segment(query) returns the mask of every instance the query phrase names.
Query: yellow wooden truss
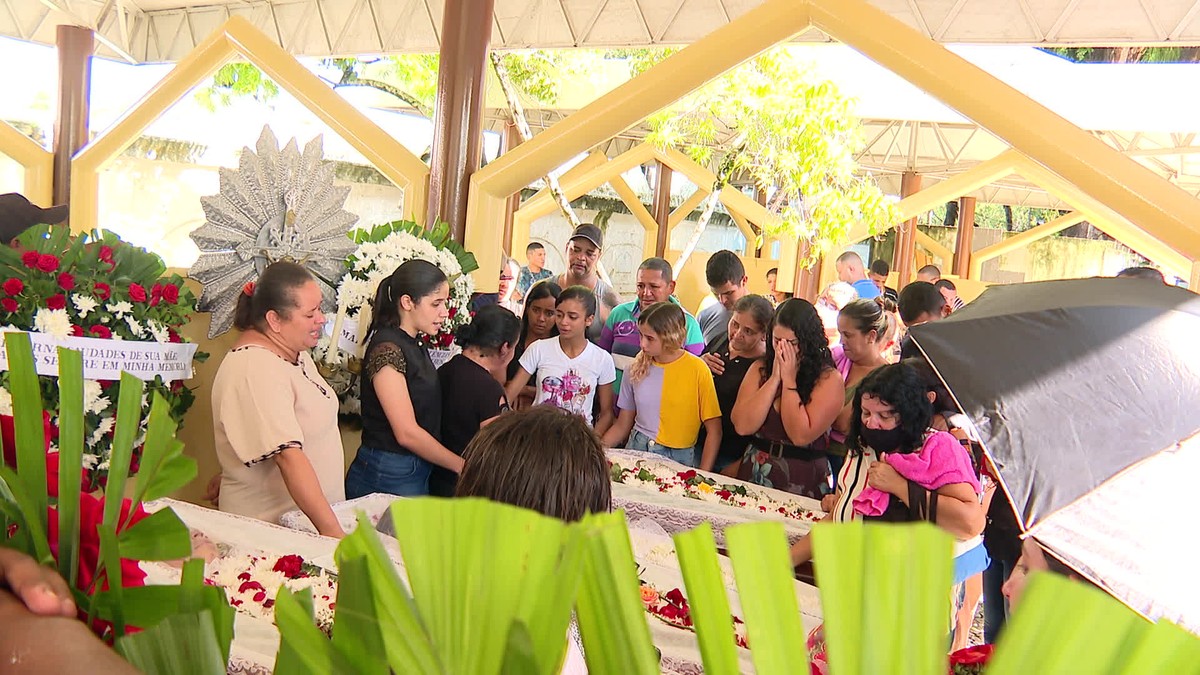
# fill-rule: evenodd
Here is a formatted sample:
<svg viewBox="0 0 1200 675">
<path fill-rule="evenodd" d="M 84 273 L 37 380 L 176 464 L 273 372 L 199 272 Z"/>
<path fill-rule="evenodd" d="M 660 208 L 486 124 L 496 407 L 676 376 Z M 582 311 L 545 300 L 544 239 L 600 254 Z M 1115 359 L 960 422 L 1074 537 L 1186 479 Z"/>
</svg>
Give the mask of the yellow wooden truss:
<svg viewBox="0 0 1200 675">
<path fill-rule="evenodd" d="M 583 152 L 632 127 L 646 117 L 766 49 L 813 26 L 856 49 L 973 120 L 1010 145 L 1023 162 L 1021 174 L 1038 180 L 1048 189 L 1070 186 L 1096 217 L 1097 224 L 1151 259 L 1165 263 L 1171 270 L 1191 269 L 1191 261 L 1200 258 L 1200 205 L 1195 198 L 1003 82 L 863 0 L 767 0 L 760 5 L 617 88 L 473 174 L 469 199 L 466 244 L 475 252 L 487 274 L 476 276 L 480 289 L 494 289 L 500 253 L 493 243 L 502 230 L 508 196 Z M 781 260 L 779 284 L 792 284 L 795 253 Z M 955 191 L 951 200 L 966 192 Z"/>
<path fill-rule="evenodd" d="M 182 60 L 123 117 L 77 153 L 72 162 L 71 201 L 71 223 L 74 230 L 91 229 L 97 223 L 99 171 L 139 137 L 152 121 L 227 62 L 240 56 L 258 67 L 360 152 L 386 177 L 405 191 L 404 213 L 423 220 L 429 170 L 424 162 L 383 130 L 244 18 L 236 15 L 207 38 Z"/>
<path fill-rule="evenodd" d="M 611 185 L 627 208 L 644 228 L 643 257 L 647 258 L 655 256 L 658 228 L 658 223 L 622 176 L 626 171 L 651 161 L 656 161 L 683 175 L 697 186 L 697 190 L 671 212 L 668 222 L 668 233 L 684 220 L 709 196 L 717 178 L 711 171 L 677 150 L 660 148 L 650 143 L 642 143 L 610 160 L 597 152 L 593 152 L 561 176 L 559 182 L 568 200 L 573 200 L 606 183 Z M 757 234 L 753 226 L 767 231 L 778 227 L 779 217 L 736 188 L 725 186 L 721 191 L 719 199 L 747 240 L 746 255 L 752 253 Z M 557 210 L 557 206 L 546 188 L 526 200 L 514 213 L 512 251 L 523 250 L 529 241 L 530 227 L 534 221 Z"/>
<path fill-rule="evenodd" d="M 23 194 L 33 203 L 43 207 L 51 206 L 53 179 L 53 154 L 6 122 L 0 120 L 0 153 L 9 157 L 23 167 Z"/>
</svg>

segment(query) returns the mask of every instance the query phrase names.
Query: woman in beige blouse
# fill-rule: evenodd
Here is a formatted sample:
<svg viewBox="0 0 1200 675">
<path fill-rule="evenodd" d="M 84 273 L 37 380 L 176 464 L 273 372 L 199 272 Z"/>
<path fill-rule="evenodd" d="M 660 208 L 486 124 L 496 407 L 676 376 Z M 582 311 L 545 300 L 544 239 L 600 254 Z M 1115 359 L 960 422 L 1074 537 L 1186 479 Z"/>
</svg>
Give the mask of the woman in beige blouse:
<svg viewBox="0 0 1200 675">
<path fill-rule="evenodd" d="M 339 537 L 345 535 L 329 504 L 344 500 L 344 453 L 337 421 L 338 401 L 332 388 L 323 380 L 308 352 L 319 340 L 326 319 L 320 309 L 322 294 L 315 280 L 302 266 L 282 261 L 268 266 L 256 284 L 247 284 L 238 300 L 234 326 L 242 332 L 235 346 L 222 361 L 213 385 L 212 396 L 216 450 L 222 469 L 219 509 L 275 523 L 284 512 L 298 508 L 307 515 L 321 535 Z"/>
</svg>

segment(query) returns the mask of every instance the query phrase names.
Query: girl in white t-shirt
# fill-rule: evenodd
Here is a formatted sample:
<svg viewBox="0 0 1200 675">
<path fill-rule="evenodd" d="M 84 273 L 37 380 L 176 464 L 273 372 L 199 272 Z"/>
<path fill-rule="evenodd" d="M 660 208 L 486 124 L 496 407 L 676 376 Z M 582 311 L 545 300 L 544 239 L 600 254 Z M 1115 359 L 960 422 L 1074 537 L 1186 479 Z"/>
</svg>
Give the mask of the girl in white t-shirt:
<svg viewBox="0 0 1200 675">
<path fill-rule="evenodd" d="M 596 318 L 597 302 L 594 292 L 582 286 L 572 286 L 563 290 L 556 302 L 556 324 L 560 335 L 535 342 L 520 357 L 520 368 L 507 385 L 507 393 L 512 401 L 534 375 L 536 396 L 533 405 L 549 404 L 579 415 L 594 425 L 595 431 L 602 435 L 613 423 L 613 393 L 612 384 L 615 380 L 615 367 L 611 355 L 587 340 L 586 331 Z"/>
</svg>

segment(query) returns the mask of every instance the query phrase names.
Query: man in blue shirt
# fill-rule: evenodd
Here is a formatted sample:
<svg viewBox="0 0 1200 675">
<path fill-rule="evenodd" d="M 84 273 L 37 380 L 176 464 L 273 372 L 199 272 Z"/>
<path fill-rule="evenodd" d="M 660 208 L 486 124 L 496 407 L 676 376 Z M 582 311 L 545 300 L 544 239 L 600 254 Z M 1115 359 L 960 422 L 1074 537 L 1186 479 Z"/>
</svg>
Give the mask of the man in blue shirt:
<svg viewBox="0 0 1200 675">
<path fill-rule="evenodd" d="M 859 298 L 866 299 L 873 299 L 881 294 L 880 289 L 867 277 L 863 262 L 859 255 L 852 251 L 847 251 L 839 256 L 836 261 L 836 268 L 839 280 L 852 285 L 858 293 Z"/>
</svg>

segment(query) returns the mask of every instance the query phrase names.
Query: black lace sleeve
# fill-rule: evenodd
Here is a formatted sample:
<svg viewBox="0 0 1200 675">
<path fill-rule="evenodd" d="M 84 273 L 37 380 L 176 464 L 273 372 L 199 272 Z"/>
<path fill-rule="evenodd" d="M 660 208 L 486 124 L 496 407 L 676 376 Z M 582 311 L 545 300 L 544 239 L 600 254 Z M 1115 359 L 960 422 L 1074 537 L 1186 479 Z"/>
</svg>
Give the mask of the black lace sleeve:
<svg viewBox="0 0 1200 675">
<path fill-rule="evenodd" d="M 407 361 L 399 345 L 389 342 L 384 342 L 372 348 L 365 361 L 365 374 L 368 379 L 372 378 L 385 367 L 391 367 L 401 374 L 407 374 Z"/>
</svg>

